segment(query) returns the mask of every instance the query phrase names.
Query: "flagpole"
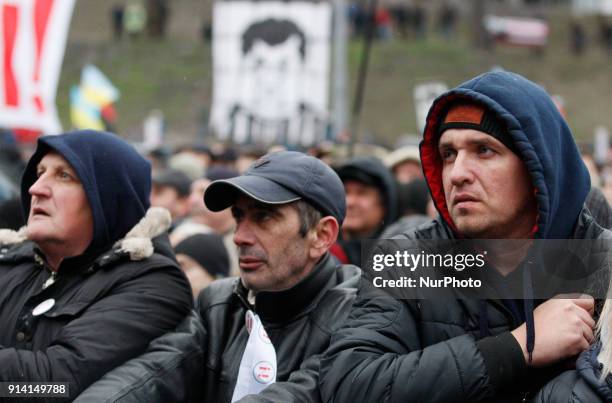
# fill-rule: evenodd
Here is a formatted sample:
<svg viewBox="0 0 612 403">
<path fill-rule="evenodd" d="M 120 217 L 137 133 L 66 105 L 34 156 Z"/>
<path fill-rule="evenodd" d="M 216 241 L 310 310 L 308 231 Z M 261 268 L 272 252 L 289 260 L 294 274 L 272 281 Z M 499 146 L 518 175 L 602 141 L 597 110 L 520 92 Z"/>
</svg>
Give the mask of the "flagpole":
<svg viewBox="0 0 612 403">
<path fill-rule="evenodd" d="M 346 0 L 334 0 L 334 29 L 333 33 L 334 37 L 334 57 L 333 80 L 333 103 L 332 126 L 332 131 L 334 139 L 338 139 L 341 135 L 347 131 L 347 108 L 346 104 L 347 96 L 347 46 L 348 36 L 346 18 Z"/>
<path fill-rule="evenodd" d="M 365 37 L 364 38 L 363 49 L 356 89 L 355 96 L 353 104 L 351 122 L 352 120 L 348 153 L 349 158 L 354 155 L 355 144 L 360 138 L 359 128 L 360 122 L 360 117 L 362 106 L 368 67 L 371 50 L 375 29 L 375 17 L 377 5 L 377 0 L 370 0 L 369 19 Z"/>
</svg>

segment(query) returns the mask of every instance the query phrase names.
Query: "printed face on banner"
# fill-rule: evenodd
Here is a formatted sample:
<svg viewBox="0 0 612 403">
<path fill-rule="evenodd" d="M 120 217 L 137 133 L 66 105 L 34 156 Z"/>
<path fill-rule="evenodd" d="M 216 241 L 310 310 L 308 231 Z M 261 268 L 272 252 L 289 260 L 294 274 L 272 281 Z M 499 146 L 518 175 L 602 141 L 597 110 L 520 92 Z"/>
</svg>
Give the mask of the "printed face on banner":
<svg viewBox="0 0 612 403">
<path fill-rule="evenodd" d="M 283 42 L 275 45 L 271 45 L 258 38 L 244 58 L 244 66 L 242 79 L 246 82 L 243 103 L 244 107 L 250 107 L 253 113 L 263 119 L 271 120 L 278 119 L 289 119 L 294 114 L 298 114 L 300 102 L 298 82 L 303 73 L 302 61 L 299 53 L 300 43 L 304 44 L 304 39 L 293 35 Z"/>
<path fill-rule="evenodd" d="M 213 35 L 214 81 L 211 127 L 221 140 L 229 140 L 239 143 L 276 143 L 309 145 L 323 139 L 327 122 L 327 111 L 331 9 L 329 3 L 314 3 L 298 1 L 282 2 L 271 1 L 255 2 L 232 1 L 215 3 Z"/>
</svg>

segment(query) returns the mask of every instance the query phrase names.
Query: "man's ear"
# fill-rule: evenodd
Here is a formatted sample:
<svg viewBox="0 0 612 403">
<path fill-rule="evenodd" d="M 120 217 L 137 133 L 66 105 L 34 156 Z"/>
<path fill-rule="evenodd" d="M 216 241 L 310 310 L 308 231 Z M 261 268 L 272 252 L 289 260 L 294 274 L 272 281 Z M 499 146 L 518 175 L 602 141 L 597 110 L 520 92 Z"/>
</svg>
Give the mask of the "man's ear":
<svg viewBox="0 0 612 403">
<path fill-rule="evenodd" d="M 317 259 L 324 255 L 327 251 L 336 241 L 339 231 L 339 225 L 336 219 L 331 216 L 327 216 L 320 219 L 317 225 L 310 231 L 312 239 L 310 250 L 310 257 L 316 259 Z"/>
</svg>

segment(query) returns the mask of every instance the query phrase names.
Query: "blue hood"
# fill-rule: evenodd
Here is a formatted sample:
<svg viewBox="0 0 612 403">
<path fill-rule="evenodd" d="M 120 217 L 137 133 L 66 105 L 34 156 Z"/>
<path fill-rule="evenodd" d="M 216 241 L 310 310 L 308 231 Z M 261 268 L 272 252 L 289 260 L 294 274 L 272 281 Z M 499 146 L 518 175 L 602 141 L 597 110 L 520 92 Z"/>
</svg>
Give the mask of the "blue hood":
<svg viewBox="0 0 612 403">
<path fill-rule="evenodd" d="M 612 401 L 612 375 L 608 375 L 604 380 L 601 380 L 601 372 L 603 367 L 597 358 L 602 348 L 601 341 L 598 341 L 592 345 L 589 349 L 581 353 L 576 362 L 576 369 L 579 375 L 601 398 L 607 402 Z"/>
<path fill-rule="evenodd" d="M 541 87 L 517 74 L 503 71 L 486 73 L 460 85 L 437 98 L 429 111 L 423 139 L 420 146 L 423 169 L 436 207 L 446 222 L 455 230 L 445 202 L 441 176 L 441 162 L 438 154 L 436 133 L 441 119 L 450 105 L 461 99 L 467 99 L 483 105 L 493 112 L 506 127 L 530 173 L 533 185 L 537 192 L 538 214 L 536 238 L 551 239 L 565 239 L 570 238 L 590 188 L 590 179 L 587 169 L 582 161 L 570 129 L 547 93 Z"/>
<path fill-rule="evenodd" d="M 52 150 L 61 155 L 75 170 L 84 188 L 92 212 L 94 224 L 93 240 L 88 249 L 98 251 L 110 247 L 116 241 L 122 238 L 145 214 L 150 205 L 149 200 L 151 188 L 151 165 L 134 148 L 117 136 L 109 133 L 85 130 L 53 136 L 43 136 L 38 139 L 37 148 L 28 163 L 23 175 L 21 185 L 22 207 L 25 217 L 29 215 L 31 196 L 28 191 L 37 178 L 36 167 L 45 154 Z"/>
</svg>

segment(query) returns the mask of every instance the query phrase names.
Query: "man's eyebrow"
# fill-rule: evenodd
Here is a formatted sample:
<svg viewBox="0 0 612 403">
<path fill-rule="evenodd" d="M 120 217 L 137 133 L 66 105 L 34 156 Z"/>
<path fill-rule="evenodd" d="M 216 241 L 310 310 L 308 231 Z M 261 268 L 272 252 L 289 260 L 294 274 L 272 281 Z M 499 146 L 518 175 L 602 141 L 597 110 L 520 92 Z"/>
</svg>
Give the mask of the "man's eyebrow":
<svg viewBox="0 0 612 403">
<path fill-rule="evenodd" d="M 448 140 L 444 141 L 445 140 L 440 140 L 438 143 L 438 148 L 439 150 L 448 148 L 452 148 L 452 142 Z"/>
<path fill-rule="evenodd" d="M 464 141 L 469 145 L 483 145 L 496 146 L 500 144 L 500 142 L 496 141 L 493 137 L 488 135 L 484 135 L 484 136 L 476 138 L 471 138 Z M 452 141 L 446 140 L 440 140 L 438 144 L 438 149 L 453 148 Z"/>
<path fill-rule="evenodd" d="M 59 171 L 64 171 L 69 173 L 70 175 L 75 177 L 75 179 L 80 180 L 76 171 L 70 164 L 66 163 L 62 163 L 54 167 Z"/>
<path fill-rule="evenodd" d="M 74 169 L 69 163 L 63 162 L 56 165 L 52 165 L 51 168 L 53 168 L 61 170 L 67 170 L 71 173 L 76 175 L 76 171 Z M 41 161 L 36 166 L 36 170 L 43 168 L 48 168 L 48 167 L 45 163 Z"/>
<path fill-rule="evenodd" d="M 262 203 L 260 202 L 254 201 L 248 205 L 248 209 L 249 208 L 260 210 L 265 210 L 265 211 L 274 213 L 279 211 L 278 206 L 269 204 Z"/>
<path fill-rule="evenodd" d="M 508 148 L 502 144 L 500 141 L 491 136 L 488 136 L 477 139 L 475 139 L 469 143 L 475 146 L 486 146 L 490 148 L 492 148 L 496 150 L 500 150 L 503 148 Z"/>
<path fill-rule="evenodd" d="M 61 169 L 64 169 L 69 171 L 74 174 L 76 174 L 76 170 L 69 164 L 67 163 L 63 163 L 59 165 L 60 170 Z"/>
<path fill-rule="evenodd" d="M 280 210 L 278 205 L 268 204 L 259 202 L 255 200 L 253 200 L 253 201 L 247 204 L 246 209 L 253 210 L 264 211 L 274 216 L 281 216 L 282 214 L 281 210 Z"/>
<path fill-rule="evenodd" d="M 255 202 L 251 202 L 253 203 L 249 203 L 242 207 L 239 207 L 235 205 L 231 206 L 232 210 L 236 210 L 236 211 L 240 212 L 253 209 L 262 210 L 273 211 L 277 209 L 272 206 L 271 206 L 261 203 Z"/>
</svg>

